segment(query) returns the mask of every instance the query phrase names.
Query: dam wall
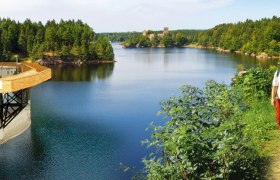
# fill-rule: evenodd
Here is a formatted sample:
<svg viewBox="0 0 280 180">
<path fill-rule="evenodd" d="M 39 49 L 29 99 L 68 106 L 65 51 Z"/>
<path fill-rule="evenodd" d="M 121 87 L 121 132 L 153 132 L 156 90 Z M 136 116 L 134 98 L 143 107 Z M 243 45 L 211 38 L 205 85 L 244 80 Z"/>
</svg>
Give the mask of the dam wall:
<svg viewBox="0 0 280 180">
<path fill-rule="evenodd" d="M 21 109 L 20 113 L 4 128 L 3 126 L 0 130 L 0 144 L 2 144 L 11 139 L 19 135 L 29 128 L 31 124 L 31 117 L 30 100 L 28 104 L 22 111 Z"/>
</svg>

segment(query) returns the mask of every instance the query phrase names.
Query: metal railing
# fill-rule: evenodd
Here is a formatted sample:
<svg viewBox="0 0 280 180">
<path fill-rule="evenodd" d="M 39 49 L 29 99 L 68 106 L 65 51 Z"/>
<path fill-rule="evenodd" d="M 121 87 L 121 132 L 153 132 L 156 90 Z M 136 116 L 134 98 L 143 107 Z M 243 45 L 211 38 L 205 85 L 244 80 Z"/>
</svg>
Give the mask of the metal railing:
<svg viewBox="0 0 280 180">
<path fill-rule="evenodd" d="M 5 128 L 21 111 L 23 109 L 28 105 L 29 97 L 29 89 L 26 89 L 15 92 L 7 93 L 0 93 L 0 128 Z"/>
</svg>

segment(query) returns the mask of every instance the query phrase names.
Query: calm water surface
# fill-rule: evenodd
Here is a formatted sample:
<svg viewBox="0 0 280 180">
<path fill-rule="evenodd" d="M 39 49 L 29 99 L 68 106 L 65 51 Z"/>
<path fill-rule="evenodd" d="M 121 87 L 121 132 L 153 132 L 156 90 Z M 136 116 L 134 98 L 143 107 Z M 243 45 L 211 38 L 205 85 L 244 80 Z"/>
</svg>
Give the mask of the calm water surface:
<svg viewBox="0 0 280 180">
<path fill-rule="evenodd" d="M 195 86 L 202 87 L 205 81 L 211 79 L 229 84 L 232 76 L 236 71 L 236 65 L 243 64 L 248 67 L 261 63 L 265 66 L 264 62 L 260 62 L 245 56 L 230 54 L 224 54 L 206 50 L 184 48 L 162 49 L 123 49 L 118 45 L 114 43 L 115 57 L 118 62 L 114 64 L 105 64 L 89 66 L 61 66 L 53 67 L 53 79 L 32 89 L 31 93 L 32 117 L 32 125 L 26 132 L 14 139 L 0 146 L 0 179 L 125 179 L 129 179 L 129 174 L 125 174 L 120 171 L 120 163 L 138 168 L 144 167 L 140 160 L 150 152 L 140 142 L 149 136 L 149 132 L 144 131 L 151 121 L 160 122 L 161 118 L 156 115 L 160 108 L 160 102 L 170 96 L 179 93 L 178 88 L 185 84 L 190 84 Z"/>
</svg>

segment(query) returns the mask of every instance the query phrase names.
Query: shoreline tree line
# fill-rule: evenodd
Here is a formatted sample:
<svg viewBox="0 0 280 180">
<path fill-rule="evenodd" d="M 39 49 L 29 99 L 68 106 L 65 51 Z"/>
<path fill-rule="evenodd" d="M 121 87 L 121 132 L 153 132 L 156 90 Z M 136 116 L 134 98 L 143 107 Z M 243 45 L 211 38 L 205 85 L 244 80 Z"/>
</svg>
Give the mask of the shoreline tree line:
<svg viewBox="0 0 280 180">
<path fill-rule="evenodd" d="M 123 47 L 130 48 L 138 48 L 161 47 L 180 47 L 190 45 L 194 45 L 195 47 L 202 46 L 208 48 L 219 48 L 231 51 L 240 51 L 244 53 L 255 55 L 265 53 L 270 56 L 280 56 L 280 17 L 274 16 L 271 18 L 265 18 L 255 21 L 247 19 L 245 22 L 229 23 L 220 24 L 212 28 L 205 30 L 183 30 L 171 31 L 163 37 L 158 36 L 162 31 L 149 31 L 149 33 L 155 35 L 150 37 L 139 32 L 117 33 L 102 33 L 102 35 L 106 36 L 112 41 L 122 42 Z"/>
<path fill-rule="evenodd" d="M 123 33 L 102 33 L 106 36 L 112 41 L 120 40 L 122 46 L 126 48 L 140 48 L 161 47 L 182 47 L 195 40 L 198 33 L 202 31 L 200 30 L 179 30 L 171 31 L 165 34 L 160 31 L 156 31 L 148 30 L 142 33 L 135 33 L 137 32 L 131 33 L 127 33 L 126 35 Z"/>
<path fill-rule="evenodd" d="M 5 61 L 9 61 L 15 59 L 14 55 L 18 55 L 22 58 L 41 59 L 44 57 L 56 57 L 66 61 L 80 60 L 84 61 L 93 60 L 114 60 L 114 54 L 113 49 L 108 39 L 103 36 L 97 36 L 94 30 L 80 20 L 68 20 L 66 21 L 62 20 L 58 23 L 54 20 L 47 21 L 45 25 L 41 22 L 33 22 L 29 19 L 27 19 L 21 23 L 10 19 L 0 18 L 0 60 Z"/>
<path fill-rule="evenodd" d="M 280 18 L 275 16 L 271 18 L 264 18 L 260 20 L 253 21 L 248 19 L 244 22 L 233 23 L 223 24 L 218 25 L 211 29 L 198 33 L 197 38 L 193 43 L 207 47 L 220 47 L 220 48 L 232 51 L 241 51 L 244 53 L 252 54 L 252 53 L 256 54 L 265 53 L 271 56 L 280 56 Z"/>
</svg>

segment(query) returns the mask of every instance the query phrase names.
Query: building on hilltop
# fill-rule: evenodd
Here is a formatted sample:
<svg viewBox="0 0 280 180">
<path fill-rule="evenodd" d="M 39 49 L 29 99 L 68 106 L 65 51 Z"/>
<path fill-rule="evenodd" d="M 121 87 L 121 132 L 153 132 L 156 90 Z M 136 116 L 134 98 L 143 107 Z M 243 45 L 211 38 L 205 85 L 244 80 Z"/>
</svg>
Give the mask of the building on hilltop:
<svg viewBox="0 0 280 180">
<path fill-rule="evenodd" d="M 144 36 L 148 35 L 147 34 L 147 30 L 144 30 L 142 34 Z"/>
<path fill-rule="evenodd" d="M 169 33 L 169 27 L 164 27 L 163 32 L 163 33 L 157 35 L 162 38 L 163 37 Z"/>
<path fill-rule="evenodd" d="M 169 27 L 164 27 L 163 34 L 165 35 L 169 33 Z"/>
<path fill-rule="evenodd" d="M 144 37 L 148 37 L 150 40 L 154 39 L 155 35 L 152 30 L 144 30 L 142 33 L 142 34 Z M 168 34 L 169 32 L 169 27 L 164 27 L 163 32 L 158 34 L 158 37 L 162 37 L 161 38 Z"/>
<path fill-rule="evenodd" d="M 144 30 L 142 34 L 145 38 L 147 36 L 151 41 L 153 39 L 155 35 L 154 34 L 152 30 Z"/>
<path fill-rule="evenodd" d="M 148 36 L 148 37 L 151 41 L 155 36 L 156 35 L 152 32 L 154 31 L 149 30 L 144 30 L 142 33 L 143 36 L 145 36 L 143 37 Z M 163 32 L 158 34 L 158 36 L 162 38 L 163 37 L 169 33 L 169 27 L 164 27 Z"/>
<path fill-rule="evenodd" d="M 142 34 L 144 36 L 148 36 L 154 33 L 153 32 L 152 30 L 144 30 Z"/>
</svg>

